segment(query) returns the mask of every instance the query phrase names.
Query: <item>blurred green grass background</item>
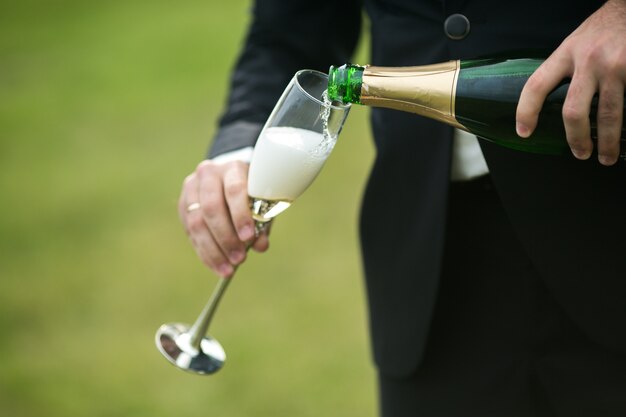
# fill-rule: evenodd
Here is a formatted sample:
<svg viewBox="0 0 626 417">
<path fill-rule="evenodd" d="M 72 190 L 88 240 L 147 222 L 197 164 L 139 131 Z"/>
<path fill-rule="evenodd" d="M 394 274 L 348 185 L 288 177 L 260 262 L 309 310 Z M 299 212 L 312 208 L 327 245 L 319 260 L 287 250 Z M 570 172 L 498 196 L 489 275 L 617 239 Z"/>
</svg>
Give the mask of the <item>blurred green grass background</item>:
<svg viewBox="0 0 626 417">
<path fill-rule="evenodd" d="M 365 305 L 356 232 L 359 202 L 372 154 L 366 111 L 354 108 L 333 155 L 313 186 L 277 222 L 272 233 L 272 249 L 265 255 L 252 254 L 228 290 L 210 331 L 224 346 L 229 356 L 225 368 L 213 377 L 199 377 L 178 371 L 164 360 L 153 345 L 154 332 L 162 322 L 195 320 L 217 280 L 198 262 L 177 219 L 176 202 L 181 182 L 203 156 L 225 99 L 229 75 L 249 18 L 250 1 L 180 1 L 146 0 L 97 2 L 24 0 L 0 6 L 0 268 L 0 415 L 13 417 L 134 416 L 374 416 L 375 388 L 367 338 Z"/>
</svg>

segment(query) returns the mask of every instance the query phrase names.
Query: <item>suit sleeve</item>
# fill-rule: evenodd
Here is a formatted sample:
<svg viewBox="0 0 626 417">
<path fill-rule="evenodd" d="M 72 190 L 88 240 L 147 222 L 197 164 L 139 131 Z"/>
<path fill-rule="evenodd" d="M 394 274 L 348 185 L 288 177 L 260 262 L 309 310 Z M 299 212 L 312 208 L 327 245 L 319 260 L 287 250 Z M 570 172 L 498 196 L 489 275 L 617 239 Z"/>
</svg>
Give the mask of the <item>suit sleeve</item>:
<svg viewBox="0 0 626 417">
<path fill-rule="evenodd" d="M 252 10 L 253 16 L 243 47 L 231 77 L 230 91 L 226 108 L 219 121 L 219 127 L 208 154 L 209 158 L 254 144 L 265 122 L 282 92 L 295 73 L 301 69 L 313 69 L 326 72 L 330 65 L 347 62 L 353 53 L 359 37 L 361 22 L 361 0 L 347 0 L 343 1 L 327 0 L 310 1 L 296 0 L 256 0 Z"/>
</svg>

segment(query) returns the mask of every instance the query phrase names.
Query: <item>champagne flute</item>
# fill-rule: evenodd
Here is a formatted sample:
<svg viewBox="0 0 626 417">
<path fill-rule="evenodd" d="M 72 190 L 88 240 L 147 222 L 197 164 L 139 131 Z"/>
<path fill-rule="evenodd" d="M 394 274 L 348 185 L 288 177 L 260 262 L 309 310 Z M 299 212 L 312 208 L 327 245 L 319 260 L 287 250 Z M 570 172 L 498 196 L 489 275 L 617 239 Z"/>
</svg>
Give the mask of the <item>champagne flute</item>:
<svg viewBox="0 0 626 417">
<path fill-rule="evenodd" d="M 319 173 L 335 144 L 350 109 L 350 104 L 331 102 L 326 96 L 327 74 L 312 70 L 301 70 L 296 73 L 279 99 L 258 138 L 250 166 L 248 181 L 248 193 L 257 236 L 263 232 L 275 217 L 289 207 L 310 185 Z M 220 301 L 231 279 L 222 277 L 204 308 L 192 326 L 180 323 L 163 324 L 158 330 L 155 337 L 156 346 L 169 362 L 181 369 L 194 373 L 206 375 L 216 372 L 224 365 L 226 357 L 224 350 L 218 341 L 206 333 Z"/>
</svg>

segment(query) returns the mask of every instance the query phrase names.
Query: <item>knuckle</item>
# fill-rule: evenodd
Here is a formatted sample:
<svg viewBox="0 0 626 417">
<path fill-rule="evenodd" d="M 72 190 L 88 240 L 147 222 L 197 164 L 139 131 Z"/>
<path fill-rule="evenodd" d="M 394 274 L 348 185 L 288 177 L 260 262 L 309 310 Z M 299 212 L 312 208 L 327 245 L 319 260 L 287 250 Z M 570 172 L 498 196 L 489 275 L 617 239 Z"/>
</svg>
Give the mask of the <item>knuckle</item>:
<svg viewBox="0 0 626 417">
<path fill-rule="evenodd" d="M 241 180 L 234 180 L 225 185 L 225 193 L 227 197 L 237 197 L 243 193 L 247 193 L 247 185 L 245 181 Z"/>
<path fill-rule="evenodd" d="M 195 178 L 196 177 L 195 172 L 186 176 L 183 181 L 183 187 L 185 187 L 189 185 Z"/>
<path fill-rule="evenodd" d="M 244 259 L 245 257 L 245 246 L 240 242 L 236 236 L 227 236 L 229 237 L 224 237 L 222 244 L 225 251 L 230 252 L 230 253 L 238 251 L 243 253 Z M 243 259 L 239 260 L 243 262 Z"/>
<path fill-rule="evenodd" d="M 567 123 L 575 123 L 575 124 L 579 123 L 589 116 L 585 111 L 582 111 L 579 107 L 565 104 L 567 105 L 563 105 L 562 114 L 563 119 Z"/>
<path fill-rule="evenodd" d="M 247 173 L 249 167 L 249 163 L 242 161 L 235 161 L 234 163 L 234 167 L 240 171 L 242 173 Z"/>
<path fill-rule="evenodd" d="M 201 216 L 194 216 L 190 215 L 187 219 L 187 229 L 188 233 L 192 235 L 197 234 L 204 230 L 206 226 Z"/>
<path fill-rule="evenodd" d="M 605 63 L 605 69 L 606 73 L 613 75 L 618 75 L 624 71 L 624 62 L 626 62 L 626 58 L 617 54 L 612 54 Z"/>
<path fill-rule="evenodd" d="M 218 169 L 217 165 L 210 161 L 207 160 L 203 161 L 197 166 L 196 171 L 197 175 L 201 177 L 209 176 L 211 175 L 215 175 Z"/>
<path fill-rule="evenodd" d="M 604 60 L 604 54 L 602 48 L 593 47 L 591 44 L 587 43 L 584 48 L 581 48 L 579 54 L 582 65 L 587 66 L 592 66 L 599 62 L 599 61 Z"/>
<path fill-rule="evenodd" d="M 617 111 L 616 106 L 610 106 L 609 108 L 605 108 L 598 111 L 597 116 L 597 120 L 599 124 L 611 124 L 611 125 L 619 123 L 621 119 L 621 114 Z"/>
<path fill-rule="evenodd" d="M 597 118 L 598 122 L 613 124 L 616 124 L 620 122 L 622 118 L 622 102 L 618 100 L 623 100 L 622 97 L 617 97 L 613 94 L 606 92 L 608 93 L 601 93 L 598 107 Z"/>
<path fill-rule="evenodd" d="M 219 212 L 221 207 L 221 203 L 214 198 L 208 198 L 202 205 L 200 209 L 204 217 L 209 218 L 213 218 L 217 216 Z"/>
<path fill-rule="evenodd" d="M 198 163 L 196 170 L 197 169 L 204 169 L 204 167 L 213 165 L 216 164 L 212 161 L 208 159 L 205 159 Z"/>
</svg>

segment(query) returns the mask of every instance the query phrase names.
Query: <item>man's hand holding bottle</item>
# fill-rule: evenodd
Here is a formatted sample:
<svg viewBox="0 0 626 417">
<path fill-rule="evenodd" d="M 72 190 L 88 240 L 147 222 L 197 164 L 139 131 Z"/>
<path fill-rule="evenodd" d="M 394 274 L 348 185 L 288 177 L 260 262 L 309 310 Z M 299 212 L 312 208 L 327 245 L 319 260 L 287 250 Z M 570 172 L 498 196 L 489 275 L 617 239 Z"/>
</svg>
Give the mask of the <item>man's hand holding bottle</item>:
<svg viewBox="0 0 626 417">
<path fill-rule="evenodd" d="M 616 164 L 619 154 L 621 129 L 623 122 L 624 93 L 626 81 L 626 0 L 609 0 L 597 11 L 583 22 L 535 72 L 529 79 L 522 92 L 517 110 L 517 132 L 522 137 L 529 137 L 536 127 L 539 112 L 547 95 L 565 78 L 571 78 L 571 82 L 563 109 L 563 116 L 567 139 L 573 154 L 580 159 L 588 159 L 591 155 L 593 148 L 590 131 L 589 113 L 592 100 L 595 94 L 599 95 L 597 118 L 598 148 L 598 160 L 606 166 Z"/>
</svg>

